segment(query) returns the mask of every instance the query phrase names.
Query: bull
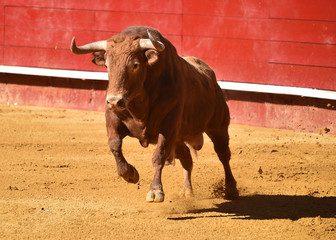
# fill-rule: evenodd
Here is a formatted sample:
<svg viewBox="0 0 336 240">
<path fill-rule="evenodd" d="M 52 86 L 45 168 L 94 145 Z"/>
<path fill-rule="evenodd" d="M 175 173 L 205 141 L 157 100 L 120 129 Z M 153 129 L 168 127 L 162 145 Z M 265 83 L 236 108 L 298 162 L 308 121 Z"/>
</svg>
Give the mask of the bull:
<svg viewBox="0 0 336 240">
<path fill-rule="evenodd" d="M 77 48 L 74 37 L 71 44 L 71 51 L 76 54 L 82 54 L 93 53 L 93 63 L 107 68 L 109 80 L 106 93 L 105 114 L 109 148 L 114 156 L 116 162 L 118 175 L 130 183 L 137 183 L 139 179 L 138 171 L 126 161 L 122 151 L 123 138 L 129 136 L 137 138 L 142 146 L 146 147 L 150 144 L 157 144 L 152 157 L 154 176 L 145 200 L 151 202 L 164 202 L 164 194 L 161 176 L 166 160 L 179 159 L 183 168 L 184 181 L 181 195 L 188 196 L 193 194 L 191 179 L 193 164 L 190 149 L 199 150 L 203 147 L 203 133 L 207 134 L 213 142 L 215 151 L 224 168 L 225 176 L 225 198 L 232 199 L 238 197 L 238 191 L 229 163 L 230 155 L 228 128 L 230 120 L 229 110 L 222 91 L 217 83 L 214 71 L 205 63 L 198 58 L 189 56 L 183 57 L 179 56 L 173 44 L 154 28 L 141 26 L 132 26 L 107 40 L 90 43 Z"/>
</svg>

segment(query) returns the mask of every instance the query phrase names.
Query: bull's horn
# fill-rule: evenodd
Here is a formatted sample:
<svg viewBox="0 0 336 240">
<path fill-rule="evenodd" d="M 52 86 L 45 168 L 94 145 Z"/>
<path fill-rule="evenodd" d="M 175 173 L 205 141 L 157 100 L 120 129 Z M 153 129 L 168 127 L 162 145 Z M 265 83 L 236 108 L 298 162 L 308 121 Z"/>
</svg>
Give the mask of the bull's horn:
<svg viewBox="0 0 336 240">
<path fill-rule="evenodd" d="M 165 48 L 165 45 L 161 42 L 155 39 L 149 31 L 147 28 L 147 34 L 148 32 L 149 39 L 140 39 L 140 47 L 143 49 L 155 49 L 159 52 L 163 52 Z"/>
<path fill-rule="evenodd" d="M 107 44 L 106 40 L 104 41 L 99 41 L 91 43 L 78 47 L 76 46 L 75 37 L 73 37 L 70 48 L 73 53 L 78 54 L 85 54 L 98 51 L 106 51 L 106 44 Z"/>
</svg>

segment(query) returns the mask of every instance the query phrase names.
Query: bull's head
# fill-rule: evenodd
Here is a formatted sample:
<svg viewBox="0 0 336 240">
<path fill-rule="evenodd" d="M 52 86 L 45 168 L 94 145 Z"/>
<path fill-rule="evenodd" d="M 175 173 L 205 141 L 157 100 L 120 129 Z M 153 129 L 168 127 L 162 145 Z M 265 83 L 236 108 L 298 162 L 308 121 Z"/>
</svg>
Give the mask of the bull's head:
<svg viewBox="0 0 336 240">
<path fill-rule="evenodd" d="M 104 66 L 108 69 L 109 83 L 106 95 L 106 105 L 108 108 L 119 109 L 125 108 L 128 102 L 136 97 L 139 92 L 139 89 L 143 89 L 143 87 L 148 68 L 156 63 L 158 60 L 159 53 L 164 51 L 165 45 L 161 42 L 155 39 L 147 29 L 148 38 L 140 38 L 133 35 L 125 35 L 121 36 L 117 35 L 107 40 L 90 43 L 80 47 L 77 47 L 75 41 L 75 36 L 72 40 L 71 47 L 71 51 L 76 54 L 82 54 L 93 53 L 94 56 L 93 63 L 100 66 Z"/>
</svg>

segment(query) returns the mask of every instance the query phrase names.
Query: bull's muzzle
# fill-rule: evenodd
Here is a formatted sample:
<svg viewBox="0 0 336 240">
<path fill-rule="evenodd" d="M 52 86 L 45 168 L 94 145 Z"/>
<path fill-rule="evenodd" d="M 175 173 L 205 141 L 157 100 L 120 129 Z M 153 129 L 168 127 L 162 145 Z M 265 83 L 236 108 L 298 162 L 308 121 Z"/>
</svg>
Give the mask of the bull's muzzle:
<svg viewBox="0 0 336 240">
<path fill-rule="evenodd" d="M 122 96 L 120 95 L 107 95 L 106 98 L 106 104 L 108 108 L 113 109 L 121 109 L 125 108 L 125 102 Z"/>
</svg>

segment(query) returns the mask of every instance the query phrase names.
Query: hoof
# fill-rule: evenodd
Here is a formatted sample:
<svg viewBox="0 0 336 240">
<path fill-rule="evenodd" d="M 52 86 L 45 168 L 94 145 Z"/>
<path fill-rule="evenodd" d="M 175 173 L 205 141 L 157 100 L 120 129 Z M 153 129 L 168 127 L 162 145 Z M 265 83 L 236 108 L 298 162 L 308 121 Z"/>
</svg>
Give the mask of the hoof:
<svg viewBox="0 0 336 240">
<path fill-rule="evenodd" d="M 164 200 L 164 192 L 161 190 L 151 190 L 147 193 L 146 200 L 148 202 L 163 202 Z"/>
<path fill-rule="evenodd" d="M 179 192 L 179 196 L 182 197 L 189 198 L 194 197 L 194 194 L 192 189 L 187 187 L 185 187 Z"/>
<path fill-rule="evenodd" d="M 121 174 L 120 176 L 124 178 L 124 180 L 128 182 L 129 183 L 134 183 L 134 184 L 138 182 L 139 180 L 139 176 L 138 172 L 132 165 L 128 164 L 127 167 L 127 171 L 126 169 L 125 173 Z"/>
<path fill-rule="evenodd" d="M 239 196 L 239 192 L 237 188 L 236 189 L 236 184 L 231 185 L 227 184 L 225 188 L 225 199 L 230 200 L 234 200 L 238 198 Z"/>
</svg>

